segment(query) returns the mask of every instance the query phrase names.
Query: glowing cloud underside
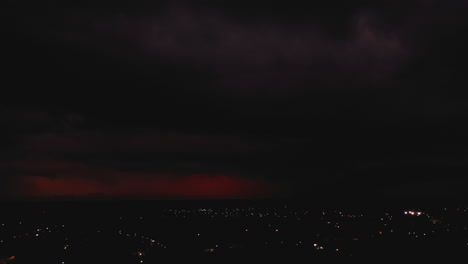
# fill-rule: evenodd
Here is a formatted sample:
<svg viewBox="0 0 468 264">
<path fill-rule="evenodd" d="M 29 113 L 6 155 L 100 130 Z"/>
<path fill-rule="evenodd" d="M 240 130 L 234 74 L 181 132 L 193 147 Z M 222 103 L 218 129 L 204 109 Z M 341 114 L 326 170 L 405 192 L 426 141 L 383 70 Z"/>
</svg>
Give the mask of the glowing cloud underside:
<svg viewBox="0 0 468 264">
<path fill-rule="evenodd" d="M 110 182 L 100 181 L 94 179 L 84 178 L 65 178 L 29 177 L 27 181 L 29 188 L 28 195 L 33 196 L 45 197 L 52 196 L 82 196 L 93 195 L 116 196 L 149 196 L 179 198 L 189 197 L 194 198 L 242 198 L 268 196 L 276 191 L 276 186 L 270 183 L 257 179 L 248 179 L 235 176 L 219 175 L 197 175 L 199 174 L 174 179 L 163 177 L 155 177 L 151 178 L 143 177 L 129 177 Z"/>
</svg>

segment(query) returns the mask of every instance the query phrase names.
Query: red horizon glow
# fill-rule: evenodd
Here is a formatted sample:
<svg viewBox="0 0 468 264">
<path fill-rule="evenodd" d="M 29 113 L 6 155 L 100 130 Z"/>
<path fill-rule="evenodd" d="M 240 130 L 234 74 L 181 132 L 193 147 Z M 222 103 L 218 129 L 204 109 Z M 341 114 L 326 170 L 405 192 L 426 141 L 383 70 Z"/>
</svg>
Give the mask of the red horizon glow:
<svg viewBox="0 0 468 264">
<path fill-rule="evenodd" d="M 219 174 L 214 175 L 200 174 L 196 174 L 175 179 L 164 177 L 129 177 L 121 178 L 117 181 L 111 182 L 100 181 L 95 179 L 75 177 L 51 178 L 40 176 L 36 176 L 28 177 L 26 181 L 29 187 L 25 194 L 29 196 L 36 197 L 77 196 L 82 197 L 92 195 L 98 195 L 114 197 L 117 196 L 129 197 L 142 196 L 146 197 L 189 198 L 249 198 L 266 197 L 278 191 L 278 186 L 260 179 L 249 179 L 236 176 L 232 176 Z"/>
</svg>

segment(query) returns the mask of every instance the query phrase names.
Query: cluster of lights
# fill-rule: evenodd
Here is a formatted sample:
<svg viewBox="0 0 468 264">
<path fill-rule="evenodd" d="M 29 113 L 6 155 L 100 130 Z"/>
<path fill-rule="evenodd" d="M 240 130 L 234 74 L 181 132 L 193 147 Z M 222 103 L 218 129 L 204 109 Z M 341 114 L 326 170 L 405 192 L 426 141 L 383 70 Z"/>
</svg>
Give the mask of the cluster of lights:
<svg viewBox="0 0 468 264">
<path fill-rule="evenodd" d="M 44 228 L 35 228 L 30 232 L 26 233 L 22 233 L 14 235 L 11 236 L 12 239 L 26 238 L 35 237 L 39 237 L 41 234 L 52 233 L 52 231 L 53 233 L 53 228 L 46 227 Z M 0 240 L 0 243 L 4 243 L 4 239 Z M 58 228 L 59 227 L 55 225 L 54 228 Z M 23 222 L 19 222 L 19 225 L 23 224 L 21 223 Z M 1 225 L 4 226 L 4 224 Z M 55 231 L 57 231 L 58 230 L 54 230 Z"/>
<path fill-rule="evenodd" d="M 187 209 L 168 209 L 162 210 L 163 216 L 172 216 L 184 218 L 196 215 L 200 215 L 210 217 L 212 218 L 217 217 L 237 217 L 274 218 L 284 218 L 293 217 L 300 221 L 302 216 L 312 215 L 308 210 L 287 210 L 275 208 L 260 208 L 250 207 L 248 208 L 233 208 L 213 209 L 209 208 Z M 340 211 L 332 211 L 342 217 L 359 217 L 359 215 L 346 214 Z"/>
<path fill-rule="evenodd" d="M 141 236 L 136 233 L 135 232 L 132 236 L 130 233 L 127 233 L 123 236 L 127 237 L 131 237 L 138 238 L 136 237 L 143 239 L 143 241 L 148 242 L 150 246 L 154 246 L 155 244 L 161 248 L 167 249 L 166 248 L 166 247 L 163 243 L 157 242 L 156 241 L 156 240 L 151 238 L 147 236 L 141 235 Z M 119 230 L 118 233 L 119 235 L 123 235 L 123 234 L 122 230 Z"/>
<path fill-rule="evenodd" d="M 419 216 L 423 214 L 422 212 L 418 211 L 404 211 L 405 216 L 406 215 Z"/>
<path fill-rule="evenodd" d="M 324 248 L 324 247 L 317 244 L 313 244 L 313 245 L 316 250 L 323 250 Z"/>
<path fill-rule="evenodd" d="M 227 208 L 224 210 L 209 209 L 201 208 L 203 209 L 189 210 L 165 210 L 165 212 L 170 212 L 177 217 L 184 215 L 183 217 L 193 215 L 207 215 L 213 217 L 213 215 L 226 217 L 231 216 L 264 217 L 268 216 L 273 217 L 283 217 L 294 215 L 295 218 L 298 215 L 306 214 L 310 215 L 308 211 L 282 211 L 266 210 L 260 211 L 260 209 L 252 208 L 241 209 L 237 208 L 228 210 Z M 322 217 L 323 224 L 328 223 L 330 227 L 339 229 L 348 228 L 348 220 L 341 217 L 352 218 L 362 217 L 363 215 L 358 214 L 354 215 L 339 211 L 328 211 L 326 212 L 318 212 Z M 394 233 L 393 227 L 388 220 L 393 220 L 389 212 L 384 214 L 385 215 L 369 218 L 379 222 L 380 228 L 371 232 L 372 237 L 382 236 L 384 234 Z M 54 226 L 42 228 L 35 228 L 29 233 L 25 235 L 17 235 L 12 238 L 31 236 L 37 238 L 40 234 L 52 232 Z M 438 220 L 433 218 L 430 215 L 420 211 L 404 211 L 404 215 L 417 216 L 425 215 L 422 220 L 427 219 L 434 223 L 442 223 Z M 140 238 L 147 241 L 152 247 L 156 242 L 154 239 L 134 233 L 122 233 L 122 229 L 117 232 L 122 236 Z M 426 233 L 408 232 L 408 235 L 417 238 L 429 237 L 431 231 L 426 230 Z M 279 232 L 278 226 L 268 220 L 262 223 L 268 224 L 268 232 Z M 257 233 L 257 229 L 252 226 L 244 226 L 244 228 L 239 228 L 238 231 L 252 232 Z M 346 252 L 346 248 L 339 249 L 327 244 L 326 246 L 331 252 L 336 251 L 342 251 Z M 299 246 L 303 242 L 295 240 L 297 241 L 285 241 L 284 244 L 287 244 Z M 138 260 L 143 263 L 144 252 L 137 252 Z M 203 236 L 195 231 L 189 235 L 200 237 L 207 237 L 203 232 Z M 282 232 L 276 235 L 282 238 L 281 233 L 288 232 L 286 227 L 280 226 Z M 456 230 L 456 228 L 448 225 L 446 230 L 444 225 L 440 225 L 448 232 L 451 230 Z M 325 248 L 317 244 L 313 244 L 315 250 L 322 250 Z M 207 252 L 211 252 L 215 251 L 215 247 L 204 250 Z M 304 241 L 304 245 L 308 245 L 310 250 L 310 242 Z M 360 240 L 356 237 L 348 237 L 355 241 Z M 167 248 L 160 243 L 157 243 L 158 247 Z M 63 248 L 64 250 L 68 249 L 69 245 L 65 244 Z M 360 238 L 366 240 L 366 235 Z M 137 216 L 141 221 L 143 217 Z M 271 244 L 270 241 L 264 243 L 267 244 Z M 250 230 L 246 228 L 246 227 L 253 228 Z M 20 226 L 23 222 L 18 222 Z M 395 229 L 398 234 L 399 230 Z M 462 211 L 466 213 L 466 209 Z M 466 226 L 463 230 L 467 230 Z M 431 233 L 435 233 L 433 229 Z M 4 243 L 1 239 L 0 243 Z M 283 244 L 283 240 L 279 243 Z M 0 229 L 4 224 L 1 224 Z M 121 216 L 120 219 L 124 219 Z"/>
</svg>

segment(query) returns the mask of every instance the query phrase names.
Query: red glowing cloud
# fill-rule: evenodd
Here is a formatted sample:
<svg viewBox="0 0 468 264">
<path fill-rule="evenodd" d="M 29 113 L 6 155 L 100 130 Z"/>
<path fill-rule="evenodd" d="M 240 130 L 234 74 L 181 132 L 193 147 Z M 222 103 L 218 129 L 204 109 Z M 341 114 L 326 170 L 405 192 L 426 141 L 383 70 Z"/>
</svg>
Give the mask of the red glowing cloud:
<svg viewBox="0 0 468 264">
<path fill-rule="evenodd" d="M 148 177 L 151 175 L 139 175 L 128 177 L 118 177 L 119 180 L 111 182 L 105 182 L 89 178 L 74 177 L 72 178 L 52 178 L 37 176 L 27 178 L 27 183 L 30 187 L 27 195 L 38 197 L 102 195 L 108 197 L 136 197 L 181 198 L 245 198 L 266 197 L 276 192 L 279 189 L 274 184 L 258 179 L 248 179 L 235 176 L 221 175 L 203 175 L 198 174 L 189 176 L 177 177 L 175 180 L 168 177 Z"/>
</svg>

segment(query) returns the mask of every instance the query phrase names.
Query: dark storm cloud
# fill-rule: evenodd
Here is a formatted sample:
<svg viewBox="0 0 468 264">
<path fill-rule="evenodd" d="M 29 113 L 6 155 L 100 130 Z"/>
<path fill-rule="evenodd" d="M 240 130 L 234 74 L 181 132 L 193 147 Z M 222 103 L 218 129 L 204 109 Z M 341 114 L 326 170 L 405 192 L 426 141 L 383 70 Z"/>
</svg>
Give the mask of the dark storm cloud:
<svg viewBox="0 0 468 264">
<path fill-rule="evenodd" d="M 202 11 L 178 7 L 166 9 L 161 15 L 138 16 L 86 13 L 72 13 L 53 18 L 61 21 L 60 28 L 41 17 L 36 18 L 28 30 L 41 33 L 45 41 L 61 42 L 71 46 L 94 49 L 99 52 L 114 53 L 116 57 L 124 58 L 129 53 L 143 57 L 147 60 L 162 60 L 172 64 L 187 64 L 203 68 L 216 78 L 215 86 L 241 91 L 258 90 L 293 89 L 306 80 L 318 80 L 332 83 L 336 80 L 359 80 L 370 81 L 388 79 L 402 62 L 406 60 L 408 51 L 397 32 L 381 32 L 376 26 L 375 19 L 363 13 L 357 13 L 348 21 L 349 27 L 347 34 L 342 38 L 337 39 L 324 29 L 320 23 L 309 23 L 301 25 L 285 25 L 273 20 L 250 21 L 240 18 L 226 16 L 220 11 L 206 10 Z"/>
<path fill-rule="evenodd" d="M 61 186 L 66 189 L 74 185 L 74 181 L 79 186 L 89 184 L 89 190 L 96 191 L 96 186 L 119 185 L 119 189 L 108 189 L 115 196 L 125 183 L 148 181 L 163 185 L 167 182 L 180 181 L 184 184 L 192 181 L 194 176 L 204 182 L 208 179 L 222 180 L 228 177 L 227 183 L 250 186 L 252 184 L 261 188 L 262 181 L 269 180 L 265 187 L 268 191 L 272 184 L 283 183 L 282 192 L 288 189 L 287 182 L 284 182 L 285 173 L 296 179 L 304 176 L 304 164 L 296 164 L 293 157 L 301 140 L 284 138 L 272 140 L 213 135 L 190 134 L 178 132 L 166 132 L 136 129 L 112 130 L 86 127 L 83 123 L 65 131 L 60 125 L 63 120 L 56 115 L 51 123 L 52 115 L 40 109 L 35 110 L 41 113 L 42 124 L 31 122 L 28 130 L 26 125 L 32 112 L 26 112 L 16 117 L 15 122 L 23 123 L 16 129 L 24 132 L 15 136 L 17 140 L 9 156 L 5 155 L 1 165 L 2 181 L 14 193 L 47 193 L 36 189 L 51 184 L 55 187 L 51 190 L 58 190 Z M 62 113 L 62 119 L 69 120 L 70 114 Z M 325 182 L 329 179 L 316 179 L 316 182 Z M 91 120 L 80 115 L 80 120 Z M 81 193 L 81 190 L 73 190 L 74 193 Z M 48 124 L 48 129 L 44 128 L 44 124 Z M 35 127 L 42 127 L 38 132 Z M 291 165 L 303 168 L 288 167 Z M 295 175 L 296 171 L 302 175 Z"/>
<path fill-rule="evenodd" d="M 25 179 L 36 177 L 54 179 L 92 179 L 96 182 L 103 182 L 110 183 L 133 179 L 133 175 L 147 174 L 149 178 L 158 179 L 162 181 L 174 178 L 183 178 L 196 173 L 212 174 L 217 175 L 221 173 L 233 174 L 225 168 L 217 168 L 213 166 L 210 156 L 221 154 L 234 148 L 238 150 L 249 146 L 245 143 L 218 139 L 213 139 L 200 136 L 166 132 L 140 132 L 131 129 L 125 132 L 117 131 L 101 130 L 97 128 L 85 129 L 76 124 L 76 119 L 81 125 L 85 118 L 80 115 L 64 113 L 55 115 L 37 108 L 14 112 L 18 107 L 7 107 L 2 110 L 12 113 L 2 123 L 9 129 L 3 137 L 14 138 L 16 142 L 9 142 L 9 148 L 2 150 L 1 171 L 2 193 L 8 191 L 14 193 L 21 189 L 25 183 Z M 184 160 L 191 156 L 195 156 L 195 160 Z M 204 166 L 199 165 L 204 162 Z"/>
<path fill-rule="evenodd" d="M 54 8 L 25 8 L 23 2 L 16 2 L 4 18 L 15 26 L 6 32 L 8 70 L 5 75 L 16 86 L 35 87 L 37 90 L 19 95 L 35 100 L 31 105 L 6 106 L 0 113 L 2 151 L 0 160 L 2 188 L 14 187 L 13 193 L 28 189 L 37 193 L 58 192 L 62 189 L 78 194 L 102 192 L 109 194 L 123 192 L 126 180 L 136 192 L 148 178 L 149 186 L 176 186 L 167 182 L 180 181 L 182 186 L 177 193 L 198 194 L 187 187 L 195 179 L 201 181 L 215 179 L 223 186 L 260 186 L 262 181 L 285 183 L 298 193 L 337 193 L 343 190 L 377 190 L 389 193 L 405 192 L 418 184 L 428 193 L 461 192 L 457 186 L 466 185 L 466 122 L 465 72 L 455 62 L 467 60 L 465 32 L 468 26 L 466 1 L 393 1 L 349 3 L 330 2 L 310 6 L 297 2 L 287 4 L 263 1 L 247 4 L 238 1 L 157 3 L 141 1 L 127 5 L 98 1 L 87 7 L 84 1 L 72 6 L 53 4 Z M 75 184 L 87 190 L 72 189 Z"/>
<path fill-rule="evenodd" d="M 318 25 L 309 25 L 304 28 L 279 25 L 270 22 L 245 24 L 214 15 L 186 14 L 182 13 L 159 21 L 146 21 L 142 23 L 150 26 L 141 36 L 140 44 L 146 54 L 165 57 L 169 60 L 187 61 L 212 68 L 220 77 L 222 86 L 228 86 L 232 89 L 268 89 L 279 85 L 285 88 L 292 88 L 305 79 L 331 79 L 352 78 L 377 79 L 387 77 L 404 57 L 405 50 L 397 36 L 382 34 L 376 31 L 365 16 L 358 16 L 352 23 L 350 36 L 344 40 L 333 40 Z M 238 75 L 245 77 L 239 81 Z M 348 70 L 353 68 L 354 74 Z"/>
</svg>

